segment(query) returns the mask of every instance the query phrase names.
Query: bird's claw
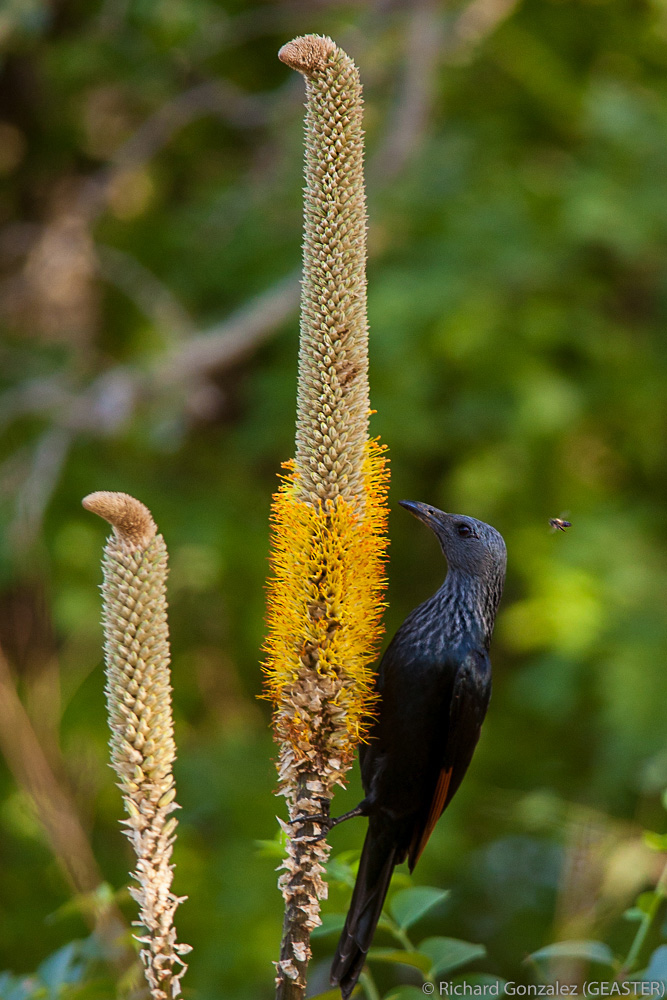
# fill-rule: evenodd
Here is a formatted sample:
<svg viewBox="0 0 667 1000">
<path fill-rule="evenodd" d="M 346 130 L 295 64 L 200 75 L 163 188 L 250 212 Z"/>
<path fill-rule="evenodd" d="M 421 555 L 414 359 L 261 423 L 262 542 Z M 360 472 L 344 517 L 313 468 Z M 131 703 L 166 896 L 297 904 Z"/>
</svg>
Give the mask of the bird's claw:
<svg viewBox="0 0 667 1000">
<path fill-rule="evenodd" d="M 314 843 L 326 838 L 332 825 L 331 818 L 323 814 L 311 814 L 305 813 L 295 817 L 292 821 L 292 826 L 298 825 L 302 827 L 309 823 L 313 823 L 322 827 L 319 833 L 307 836 L 294 836 L 291 838 L 293 842 L 310 843 Z"/>
<path fill-rule="evenodd" d="M 304 844 L 315 843 L 325 839 L 329 832 L 329 828 L 325 828 L 318 834 L 307 836 L 293 836 L 291 839 L 292 843 L 302 843 Z"/>
<path fill-rule="evenodd" d="M 322 814 L 314 814 L 303 813 L 296 817 L 292 821 L 292 826 L 298 825 L 303 826 L 312 823 L 319 825 L 323 828 L 319 833 L 314 835 L 301 837 L 292 837 L 292 842 L 299 841 L 305 843 L 313 843 L 323 839 L 328 835 L 332 828 L 349 819 L 358 816 L 367 815 L 367 804 L 365 800 L 353 809 L 335 818 Z"/>
<path fill-rule="evenodd" d="M 308 822 L 313 822 L 319 825 L 328 825 L 331 821 L 331 817 L 324 814 L 319 814 L 303 813 L 295 817 L 292 823 L 298 823 L 303 825 Z"/>
</svg>

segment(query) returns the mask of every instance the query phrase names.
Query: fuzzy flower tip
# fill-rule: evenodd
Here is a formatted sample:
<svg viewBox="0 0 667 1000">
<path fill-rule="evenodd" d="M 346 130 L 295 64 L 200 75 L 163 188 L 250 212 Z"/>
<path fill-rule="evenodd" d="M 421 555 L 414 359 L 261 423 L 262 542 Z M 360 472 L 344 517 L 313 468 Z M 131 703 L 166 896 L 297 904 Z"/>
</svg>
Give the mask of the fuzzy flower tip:
<svg viewBox="0 0 667 1000">
<path fill-rule="evenodd" d="M 84 507 L 110 521 L 114 530 L 107 542 L 103 560 L 103 621 L 105 638 L 106 692 L 110 731 L 111 763 L 116 773 L 128 818 L 122 821 L 138 860 L 133 876 L 138 884 L 129 890 L 139 905 L 140 954 L 153 1000 L 170 1000 L 180 994 L 180 980 L 186 969 L 183 957 L 191 948 L 177 943 L 173 919 L 180 899 L 171 892 L 173 869 L 171 859 L 177 821 L 171 814 L 178 808 L 172 766 L 176 755 L 171 707 L 170 656 L 166 601 L 167 549 L 145 505 L 123 493 L 97 492 L 83 499 Z"/>
<path fill-rule="evenodd" d="M 311 502 L 342 497 L 361 511 L 365 503 L 369 402 L 368 375 L 368 328 L 366 310 L 366 238 L 367 220 L 363 172 L 362 92 L 358 71 L 351 59 L 330 40 L 319 36 L 305 36 L 291 42 L 280 51 L 286 62 L 303 72 L 306 80 L 304 232 L 296 440 L 297 489 L 302 499 Z"/>
</svg>

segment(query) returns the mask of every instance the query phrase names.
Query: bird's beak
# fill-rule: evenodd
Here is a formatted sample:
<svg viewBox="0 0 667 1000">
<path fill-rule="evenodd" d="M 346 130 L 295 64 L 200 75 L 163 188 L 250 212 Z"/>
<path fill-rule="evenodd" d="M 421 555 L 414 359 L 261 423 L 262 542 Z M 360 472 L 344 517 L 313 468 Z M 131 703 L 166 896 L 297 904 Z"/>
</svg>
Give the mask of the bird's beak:
<svg viewBox="0 0 667 1000">
<path fill-rule="evenodd" d="M 407 510 L 418 519 L 433 529 L 439 524 L 438 515 L 442 516 L 444 512 L 436 511 L 430 506 L 420 502 L 414 501 L 407 500 L 403 501 L 399 501 L 400 506 Z"/>
</svg>

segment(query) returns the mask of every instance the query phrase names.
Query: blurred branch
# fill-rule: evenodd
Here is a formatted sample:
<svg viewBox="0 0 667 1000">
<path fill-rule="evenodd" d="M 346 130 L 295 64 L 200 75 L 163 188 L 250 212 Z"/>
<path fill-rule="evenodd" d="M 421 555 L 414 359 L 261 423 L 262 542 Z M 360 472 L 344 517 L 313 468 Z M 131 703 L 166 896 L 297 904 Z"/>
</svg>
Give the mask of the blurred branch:
<svg viewBox="0 0 667 1000">
<path fill-rule="evenodd" d="M 520 0 L 472 0 L 447 31 L 441 5 L 435 0 L 420 0 L 418 4 L 408 5 L 408 10 L 403 77 L 398 98 L 383 142 L 375 154 L 370 168 L 376 183 L 382 185 L 390 182 L 400 174 L 418 154 L 425 139 L 436 96 L 439 65 L 441 61 L 452 63 L 465 61 L 472 57 L 473 50 L 482 43 L 513 13 Z"/>
<path fill-rule="evenodd" d="M 508 19 L 522 0 L 472 0 L 456 21 L 452 33 L 452 41 L 445 53 L 447 61 L 462 61 L 471 57 L 473 49 L 487 39 L 499 26 L 502 22 Z"/>
<path fill-rule="evenodd" d="M 45 511 L 56 487 L 74 437 L 80 433 L 95 437 L 108 437 L 129 423 L 140 404 L 150 398 L 179 395 L 181 411 L 197 413 L 210 376 L 239 362 L 269 338 L 297 310 L 299 298 L 299 277 L 294 273 L 258 295 L 226 320 L 160 354 L 149 370 L 118 366 L 102 374 L 80 392 L 73 391 L 66 378 L 36 379 L 8 391 L 0 400 L 0 422 L 7 423 L 29 415 L 43 417 L 50 423 L 35 447 L 28 468 L 16 490 L 16 512 L 9 532 L 19 551 L 26 551 L 38 535 Z M 155 283 L 145 294 L 152 299 L 145 308 L 167 312 L 178 322 L 179 307 L 160 283 Z M 139 279 L 123 254 L 122 265 L 129 268 L 125 278 Z"/>
<path fill-rule="evenodd" d="M 31 380 L 5 394 L 0 400 L 0 416 L 6 423 L 23 416 L 40 416 L 71 432 L 83 432 L 95 436 L 105 436 L 116 431 L 133 416 L 136 406 L 149 395 L 173 390 L 175 385 L 194 386 L 217 372 L 237 363 L 271 336 L 297 310 L 299 297 L 299 277 L 294 273 L 258 295 L 226 320 L 172 348 L 167 354 L 161 353 L 147 371 L 120 365 L 101 375 L 80 392 L 73 391 L 65 378 Z M 51 448 L 45 444 L 41 450 L 48 456 Z"/>
<path fill-rule="evenodd" d="M 18 696 L 4 652 L 0 648 L 0 747 L 18 786 L 26 792 L 33 802 L 54 854 L 70 885 L 77 895 L 90 894 L 102 884 L 103 879 L 90 845 L 77 814 L 77 810 L 70 792 L 56 775 L 36 735 L 29 717 Z M 127 932 L 125 921 L 115 905 L 107 906 L 90 921 L 92 925 L 104 942 L 108 953 L 116 963 L 127 968 L 134 960 L 133 952 L 118 942 Z"/>
<path fill-rule="evenodd" d="M 267 123 L 269 96 L 248 94 L 230 81 L 214 79 L 202 82 L 178 95 L 149 117 L 126 142 L 122 144 L 113 157 L 113 168 L 122 170 L 135 169 L 151 158 L 173 138 L 174 134 L 199 117 L 210 115 L 217 117 L 224 123 L 241 129 L 254 128 Z"/>
<path fill-rule="evenodd" d="M 59 409 L 69 404 L 71 400 L 71 389 L 68 385 L 68 381 L 61 373 L 44 378 L 31 378 L 6 390 L 0 398 L 0 427 L 5 426 L 24 416 L 54 414 Z"/>
<path fill-rule="evenodd" d="M 155 326 L 159 330 L 165 332 L 171 341 L 191 336 L 195 331 L 195 325 L 184 308 L 167 286 L 133 256 L 112 246 L 96 244 L 96 249 L 101 277 L 121 290 Z"/>
<path fill-rule="evenodd" d="M 29 472 L 17 494 L 14 519 L 9 529 L 9 535 L 20 550 L 28 549 L 38 533 L 44 514 L 58 481 L 70 447 L 72 436 L 68 430 L 59 426 L 51 426 L 40 437 L 34 450 Z"/>
<path fill-rule="evenodd" d="M 405 65 L 400 95 L 394 110 L 384 142 L 376 153 L 371 166 L 371 172 L 382 182 L 387 182 L 396 177 L 419 152 L 428 124 L 428 120 L 435 97 L 438 63 L 441 56 L 443 33 L 443 17 L 436 0 L 423 0 L 411 9 L 407 30 Z"/>
<path fill-rule="evenodd" d="M 253 128 L 266 124 L 270 95 L 249 95 L 228 80 L 208 80 L 185 91 L 166 103 L 145 121 L 116 151 L 110 163 L 82 184 L 76 209 L 91 222 L 104 210 L 109 191 L 122 173 L 137 170 L 164 148 L 177 132 L 198 118 L 211 115 L 236 128 Z"/>
<path fill-rule="evenodd" d="M 176 350 L 160 364 L 157 374 L 158 381 L 169 383 L 175 380 L 197 379 L 235 364 L 265 341 L 297 311 L 299 300 L 299 273 L 289 276 L 255 297 L 224 321 L 193 337 Z"/>
</svg>

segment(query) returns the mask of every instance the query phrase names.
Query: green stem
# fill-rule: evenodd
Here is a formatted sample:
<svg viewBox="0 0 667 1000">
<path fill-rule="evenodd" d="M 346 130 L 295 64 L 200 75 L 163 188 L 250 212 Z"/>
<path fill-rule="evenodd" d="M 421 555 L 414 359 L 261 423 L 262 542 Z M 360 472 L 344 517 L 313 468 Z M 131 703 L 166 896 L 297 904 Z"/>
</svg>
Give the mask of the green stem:
<svg viewBox="0 0 667 1000">
<path fill-rule="evenodd" d="M 366 994 L 367 1000 L 381 1000 L 380 995 L 370 971 L 366 970 L 361 973 L 360 980 Z"/>
<path fill-rule="evenodd" d="M 405 950 L 414 952 L 415 948 L 407 934 L 393 919 L 383 912 L 381 925 L 400 943 Z"/>
<path fill-rule="evenodd" d="M 642 918 L 621 971 L 622 976 L 631 972 L 637 964 L 649 933 L 662 903 L 667 897 L 667 863 L 666 863 L 655 889 L 649 908 Z"/>
</svg>

